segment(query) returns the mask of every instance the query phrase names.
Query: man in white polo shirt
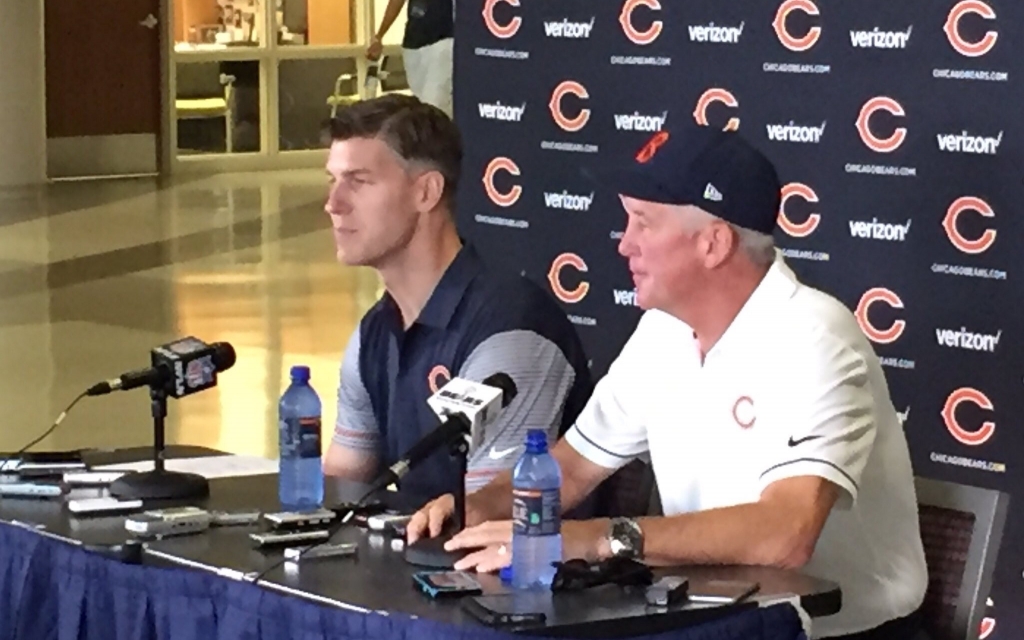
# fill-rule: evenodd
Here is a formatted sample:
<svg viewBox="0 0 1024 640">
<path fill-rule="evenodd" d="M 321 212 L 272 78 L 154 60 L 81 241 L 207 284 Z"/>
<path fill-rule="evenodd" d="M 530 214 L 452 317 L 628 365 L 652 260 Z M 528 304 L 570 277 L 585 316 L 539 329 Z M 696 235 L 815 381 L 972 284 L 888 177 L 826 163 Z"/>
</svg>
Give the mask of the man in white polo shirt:
<svg viewBox="0 0 1024 640">
<path fill-rule="evenodd" d="M 571 429 L 553 450 L 563 473 L 562 508 L 571 508 L 613 471 L 638 456 L 649 453 L 666 517 L 562 522 L 565 557 L 603 558 L 622 554 L 655 565 L 726 563 L 796 568 L 840 584 L 844 598 L 840 613 L 813 621 L 813 637 L 911 638 L 917 631 L 927 576 L 907 443 L 878 360 L 849 310 L 834 298 L 801 283 L 776 254 L 771 236 L 779 205 L 780 184 L 771 162 L 736 134 L 698 126 L 656 135 L 638 155 L 636 164 L 619 174 L 617 188 L 629 219 L 619 252 L 629 260 L 640 306 L 648 311 Z M 448 544 L 453 548 L 475 549 L 456 567 L 490 571 L 509 563 L 511 497 L 510 474 L 505 474 L 469 498 L 469 522 L 486 523 L 463 531 Z M 437 533 L 452 507 L 444 497 L 425 507 L 410 524 L 411 538 Z"/>
</svg>

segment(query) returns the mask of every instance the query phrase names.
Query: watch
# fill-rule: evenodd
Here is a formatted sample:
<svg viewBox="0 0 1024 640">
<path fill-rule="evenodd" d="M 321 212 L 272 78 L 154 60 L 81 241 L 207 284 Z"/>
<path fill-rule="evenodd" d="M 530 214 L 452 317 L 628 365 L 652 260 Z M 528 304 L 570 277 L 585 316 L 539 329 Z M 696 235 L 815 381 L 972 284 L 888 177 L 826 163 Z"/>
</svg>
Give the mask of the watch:
<svg viewBox="0 0 1024 640">
<path fill-rule="evenodd" d="M 607 538 L 613 557 L 622 557 L 635 560 L 642 559 L 644 546 L 644 534 L 638 522 L 631 518 L 613 518 L 610 523 Z"/>
</svg>

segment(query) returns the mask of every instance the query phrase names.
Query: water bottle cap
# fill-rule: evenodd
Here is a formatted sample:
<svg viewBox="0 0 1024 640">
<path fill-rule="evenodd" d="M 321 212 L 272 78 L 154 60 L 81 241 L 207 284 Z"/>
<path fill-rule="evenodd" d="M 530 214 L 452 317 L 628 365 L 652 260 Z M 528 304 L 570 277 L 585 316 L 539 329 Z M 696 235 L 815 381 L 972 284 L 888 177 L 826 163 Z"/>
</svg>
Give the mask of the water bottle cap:
<svg viewBox="0 0 1024 640">
<path fill-rule="evenodd" d="M 507 584 L 511 584 L 513 575 L 512 572 L 512 565 L 501 568 L 499 572 L 499 577 L 502 583 Z"/>
<path fill-rule="evenodd" d="M 292 381 L 309 381 L 311 376 L 309 367 L 303 365 L 291 366 L 290 374 Z"/>
<path fill-rule="evenodd" d="M 528 453 L 544 453 L 548 451 L 547 436 L 545 430 L 535 429 L 530 429 L 527 433 L 527 437 L 526 448 Z"/>
</svg>

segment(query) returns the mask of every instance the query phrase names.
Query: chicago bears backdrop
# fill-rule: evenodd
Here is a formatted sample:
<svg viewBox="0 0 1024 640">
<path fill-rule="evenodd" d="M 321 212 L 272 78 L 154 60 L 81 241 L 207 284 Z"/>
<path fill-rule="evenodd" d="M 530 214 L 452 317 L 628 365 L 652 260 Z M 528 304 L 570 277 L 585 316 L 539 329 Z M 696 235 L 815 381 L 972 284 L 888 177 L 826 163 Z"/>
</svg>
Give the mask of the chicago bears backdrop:
<svg viewBox="0 0 1024 640">
<path fill-rule="evenodd" d="M 1024 635 L 1024 493 L 1013 495 L 1024 479 L 1024 432 L 1017 423 L 1024 407 L 1022 295 L 1024 232 L 1024 123 L 1024 4 L 1017 0 L 860 0 L 736 0 L 459 0 L 457 12 L 455 113 L 468 145 L 459 208 L 460 226 L 490 260 L 540 281 L 559 299 L 589 350 L 595 375 L 602 376 L 640 317 L 626 264 L 616 250 L 626 219 L 616 197 L 594 179 L 599 172 L 633 157 L 662 130 L 691 117 L 702 125 L 738 130 L 774 160 L 784 184 L 776 241 L 801 279 L 838 297 L 851 308 L 881 358 L 910 441 L 916 474 L 1009 491 L 1013 497 L 982 637 L 1014 638 Z"/>
</svg>

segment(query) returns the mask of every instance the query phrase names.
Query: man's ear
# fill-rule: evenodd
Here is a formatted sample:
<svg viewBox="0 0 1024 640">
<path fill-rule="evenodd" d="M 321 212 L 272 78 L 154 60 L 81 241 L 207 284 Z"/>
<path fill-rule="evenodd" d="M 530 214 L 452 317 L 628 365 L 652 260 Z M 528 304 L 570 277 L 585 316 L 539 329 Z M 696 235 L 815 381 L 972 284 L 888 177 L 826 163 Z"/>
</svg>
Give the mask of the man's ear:
<svg viewBox="0 0 1024 640">
<path fill-rule="evenodd" d="M 711 224 L 707 230 L 708 246 L 705 256 L 705 266 L 710 269 L 716 268 L 723 263 L 734 253 L 739 249 L 739 235 L 729 224 L 722 222 L 716 222 Z"/>
<path fill-rule="evenodd" d="M 417 203 L 417 208 L 423 212 L 432 211 L 440 205 L 444 197 L 445 179 L 439 171 L 433 170 L 428 170 L 421 174 L 417 179 L 417 189 L 416 193 Z"/>
</svg>

